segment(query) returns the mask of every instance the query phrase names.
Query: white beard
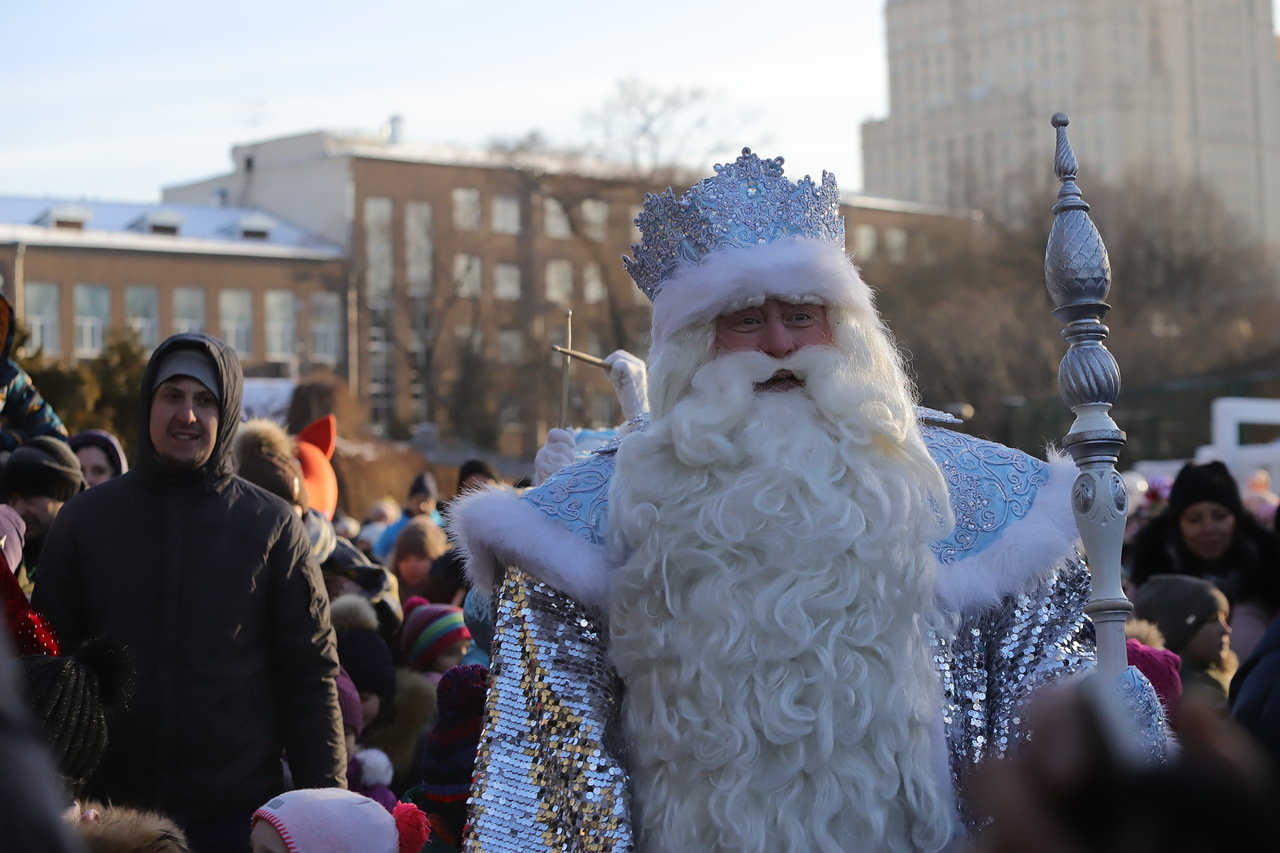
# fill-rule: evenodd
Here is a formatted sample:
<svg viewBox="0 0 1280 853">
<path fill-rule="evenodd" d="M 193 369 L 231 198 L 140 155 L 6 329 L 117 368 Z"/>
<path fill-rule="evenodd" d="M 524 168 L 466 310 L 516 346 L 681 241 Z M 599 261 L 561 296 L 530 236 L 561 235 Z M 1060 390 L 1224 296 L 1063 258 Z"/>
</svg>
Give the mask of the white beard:
<svg viewBox="0 0 1280 853">
<path fill-rule="evenodd" d="M 623 708 L 641 849 L 649 851 L 918 851 L 944 848 L 957 824 L 941 732 L 941 694 L 923 633 L 932 602 L 934 559 L 927 544 L 951 526 L 945 486 L 918 433 L 908 384 L 886 337 L 843 327 L 835 347 L 807 347 L 782 362 L 754 352 L 730 353 L 697 368 L 707 341 L 693 338 L 655 362 L 656 416 L 652 429 L 623 443 L 609 498 L 613 546 L 628 557 L 614 577 L 610 618 L 612 658 L 627 687 Z M 783 367 L 806 379 L 804 389 L 756 393 L 752 388 Z"/>
</svg>

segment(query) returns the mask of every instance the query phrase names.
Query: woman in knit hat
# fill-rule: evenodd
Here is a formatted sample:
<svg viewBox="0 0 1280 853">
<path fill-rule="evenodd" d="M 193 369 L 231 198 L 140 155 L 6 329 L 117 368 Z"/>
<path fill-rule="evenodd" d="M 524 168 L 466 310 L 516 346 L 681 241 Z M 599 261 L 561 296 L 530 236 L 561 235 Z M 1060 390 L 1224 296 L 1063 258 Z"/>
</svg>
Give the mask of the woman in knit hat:
<svg viewBox="0 0 1280 853">
<path fill-rule="evenodd" d="M 1267 625 L 1280 609 L 1280 538 L 1262 528 L 1243 505 L 1238 485 L 1222 462 L 1213 462 L 1204 465 L 1186 464 L 1172 484 L 1167 507 L 1140 532 L 1134 541 L 1131 581 L 1138 589 L 1156 575 L 1173 574 L 1202 578 L 1215 584 L 1225 595 L 1231 608 L 1232 643 L 1240 657 L 1248 657 Z"/>
<path fill-rule="evenodd" d="M 128 471 L 127 459 L 119 439 L 111 433 L 97 429 L 90 429 L 77 434 L 68 439 L 68 444 L 80 460 L 84 478 L 88 487 L 93 487 Z"/>
</svg>

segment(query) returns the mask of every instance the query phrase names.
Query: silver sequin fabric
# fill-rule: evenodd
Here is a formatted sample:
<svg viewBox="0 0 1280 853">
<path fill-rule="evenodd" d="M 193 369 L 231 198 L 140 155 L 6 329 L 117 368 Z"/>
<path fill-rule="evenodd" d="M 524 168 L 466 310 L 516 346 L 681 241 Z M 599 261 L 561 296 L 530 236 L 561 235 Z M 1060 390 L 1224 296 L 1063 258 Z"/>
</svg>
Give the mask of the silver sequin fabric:
<svg viewBox="0 0 1280 853">
<path fill-rule="evenodd" d="M 495 634 L 491 650 L 491 682 L 486 705 L 486 723 L 478 750 L 470 804 L 471 827 L 465 850 L 489 853 L 511 853 L 531 851 L 625 852 L 633 849 L 624 758 L 610 739 L 621 701 L 619 680 L 605 661 L 605 638 L 599 624 L 571 599 L 514 568 L 508 570 L 495 603 Z"/>
<path fill-rule="evenodd" d="M 633 851 L 624 751 L 615 740 L 622 688 L 607 661 L 606 639 L 599 624 L 571 599 L 511 568 L 496 601 L 493 677 L 471 802 L 472 825 L 467 851 Z M 933 659 L 943 690 L 942 718 L 950 750 L 952 780 L 960 792 L 974 766 L 986 757 L 1001 756 L 1027 736 L 1022 716 L 1030 694 L 1046 683 L 1084 671 L 1094 665 L 1092 629 L 1082 612 L 1090 591 L 1087 567 L 1077 554 L 1049 576 L 994 607 L 963 617 L 948 635 L 933 634 Z"/>
</svg>

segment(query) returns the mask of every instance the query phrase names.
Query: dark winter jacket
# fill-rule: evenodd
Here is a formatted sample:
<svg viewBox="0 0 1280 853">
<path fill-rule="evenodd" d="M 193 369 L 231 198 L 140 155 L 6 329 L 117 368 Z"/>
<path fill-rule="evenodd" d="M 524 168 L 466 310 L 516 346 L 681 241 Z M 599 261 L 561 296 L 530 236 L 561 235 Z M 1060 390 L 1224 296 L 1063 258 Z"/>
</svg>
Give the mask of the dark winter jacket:
<svg viewBox="0 0 1280 853">
<path fill-rule="evenodd" d="M 62 421 L 36 389 L 29 376 L 12 358 L 16 328 L 11 303 L 0 295 L 0 450 L 12 450 L 38 435 L 51 435 L 65 438 L 67 433 Z"/>
<path fill-rule="evenodd" d="M 1280 618 L 1272 621 L 1251 656 L 1242 664 L 1231 682 L 1230 695 L 1231 715 L 1265 746 L 1277 770 L 1280 770 Z"/>
<path fill-rule="evenodd" d="M 286 751 L 296 787 L 344 786 L 345 750 L 336 687 L 338 664 L 326 593 L 301 522 L 282 500 L 232 474 L 228 447 L 239 420 L 242 379 L 236 353 L 210 337 L 192 334 L 171 337 L 154 352 L 143 381 L 140 451 L 134 469 L 72 499 L 63 507 L 47 539 L 34 606 L 49 618 L 67 648 L 98 635 L 124 646 L 136 664 L 132 705 L 109 719 L 109 741 L 102 765 L 87 789 L 91 795 L 120 804 L 159 810 L 183 821 L 254 808 L 282 791 L 281 752 Z M 163 466 L 151 445 L 148 429 L 152 384 L 160 358 L 177 347 L 199 348 L 213 356 L 222 383 L 216 441 L 211 458 L 200 468 L 182 471 Z"/>
</svg>

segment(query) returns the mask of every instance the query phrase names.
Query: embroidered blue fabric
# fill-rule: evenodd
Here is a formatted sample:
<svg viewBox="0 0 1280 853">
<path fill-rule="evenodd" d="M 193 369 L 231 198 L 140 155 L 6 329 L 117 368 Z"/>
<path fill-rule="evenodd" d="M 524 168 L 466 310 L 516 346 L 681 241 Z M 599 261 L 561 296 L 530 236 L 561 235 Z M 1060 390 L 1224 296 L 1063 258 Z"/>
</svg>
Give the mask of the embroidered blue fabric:
<svg viewBox="0 0 1280 853">
<path fill-rule="evenodd" d="M 610 451 L 597 451 L 586 458 L 560 469 L 539 486 L 525 492 L 520 498 L 573 534 L 594 545 L 606 545 L 608 490 L 615 463 L 615 454 Z"/>
<path fill-rule="evenodd" d="M 1038 491 L 1049 479 L 1048 464 L 1015 449 L 935 426 L 921 425 L 922 434 L 932 456 L 939 466 L 947 483 L 956 524 L 950 535 L 931 544 L 934 553 L 944 566 L 975 555 L 998 541 L 1004 528 L 1027 515 L 1034 503 Z"/>
<path fill-rule="evenodd" d="M 1047 464 L 1015 449 L 939 427 L 922 425 L 922 435 L 947 484 L 956 523 L 950 535 L 930 544 L 941 564 L 948 565 L 979 553 L 997 541 L 1006 526 L 1026 516 L 1034 504 L 1038 489 L 1050 479 Z M 560 470 L 540 486 L 526 492 L 521 498 L 552 520 L 589 543 L 602 546 L 606 543 L 609 482 L 613 473 L 617 440 L 578 462 Z"/>
</svg>

